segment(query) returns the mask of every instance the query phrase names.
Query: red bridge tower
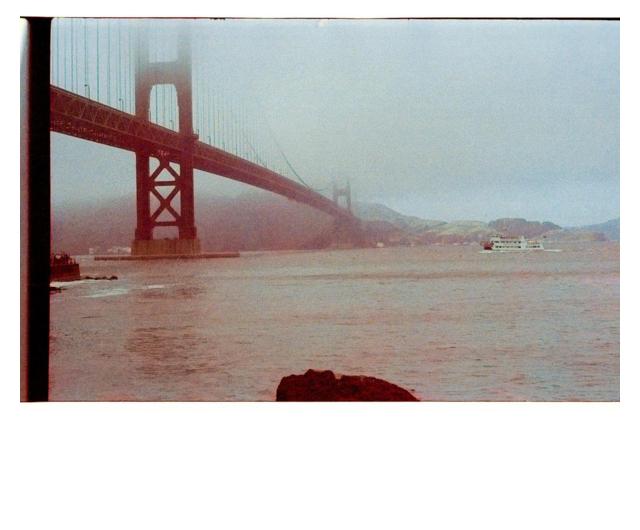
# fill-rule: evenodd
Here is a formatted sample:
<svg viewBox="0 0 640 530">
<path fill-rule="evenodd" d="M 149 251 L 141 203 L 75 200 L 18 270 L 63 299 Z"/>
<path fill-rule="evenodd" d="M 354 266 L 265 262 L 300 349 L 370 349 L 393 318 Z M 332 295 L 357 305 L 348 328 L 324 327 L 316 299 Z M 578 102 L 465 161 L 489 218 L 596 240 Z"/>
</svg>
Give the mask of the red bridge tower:
<svg viewBox="0 0 640 530">
<path fill-rule="evenodd" d="M 135 77 L 136 117 L 149 120 L 151 91 L 155 85 L 170 84 L 175 87 L 177 96 L 179 134 L 183 137 L 183 148 L 175 154 L 158 148 L 153 150 L 140 146 L 136 148 L 137 223 L 132 249 L 132 255 L 200 254 L 200 245 L 195 225 L 194 210 L 193 163 L 193 148 L 198 136 L 193 133 L 190 35 L 186 31 L 178 35 L 178 52 L 176 61 L 150 62 L 147 36 L 142 34 L 139 41 Z M 153 239 L 153 232 L 156 227 L 178 227 L 178 239 Z M 159 163 L 152 171 L 150 161 L 155 158 Z M 152 210 L 152 197 L 157 198 L 158 205 Z"/>
</svg>

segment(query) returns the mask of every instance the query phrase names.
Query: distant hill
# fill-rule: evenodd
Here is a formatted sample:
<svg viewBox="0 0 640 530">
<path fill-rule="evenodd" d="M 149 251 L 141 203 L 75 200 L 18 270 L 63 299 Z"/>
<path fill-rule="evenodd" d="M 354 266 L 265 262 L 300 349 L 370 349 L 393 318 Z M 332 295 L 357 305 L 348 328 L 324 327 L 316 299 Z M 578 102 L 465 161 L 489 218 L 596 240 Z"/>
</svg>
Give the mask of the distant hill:
<svg viewBox="0 0 640 530">
<path fill-rule="evenodd" d="M 483 241 L 496 234 L 549 239 L 559 241 L 602 241 L 610 239 L 615 240 L 619 239 L 619 221 L 617 232 L 615 221 L 585 227 L 564 229 L 557 224 L 547 221 L 531 221 L 521 218 L 502 218 L 487 223 L 480 221 L 457 221 L 449 222 L 433 220 L 426 220 L 415 217 L 402 215 L 382 205 L 361 204 L 357 203 L 357 210 L 361 217 L 372 223 L 389 223 L 385 230 L 379 232 L 379 240 L 387 245 L 420 244 L 465 244 Z"/>
<path fill-rule="evenodd" d="M 446 221 L 436 220 L 428 220 L 413 216 L 407 216 L 399 213 L 384 205 L 375 203 L 370 203 L 356 202 L 353 207 L 354 214 L 363 220 L 372 221 L 386 221 L 398 228 L 410 232 L 419 232 L 440 225 L 446 224 Z"/>
<path fill-rule="evenodd" d="M 203 250 L 210 251 L 239 250 L 275 250 L 324 248 L 334 243 L 334 223 L 331 217 L 314 209 L 274 194 L 251 191 L 236 197 L 199 197 L 196 201 L 196 223 Z M 619 238 L 619 219 L 598 225 L 564 229 L 551 222 L 530 221 L 520 218 L 501 218 L 488 223 L 473 220 L 448 222 L 403 215 L 383 205 L 359 202 L 354 204 L 354 213 L 363 220 L 363 245 L 374 245 L 379 242 L 387 245 L 463 244 L 479 242 L 496 234 L 546 238 L 559 241 L 572 240 L 594 241 Z M 53 209 L 52 227 L 53 249 L 74 254 L 86 254 L 90 247 L 98 248 L 101 253 L 114 246 L 129 247 L 134 236 L 135 220 L 135 202 L 133 198 L 106 201 L 98 204 Z M 172 238 L 176 234 L 164 234 Z"/>
<path fill-rule="evenodd" d="M 561 230 L 560 226 L 550 222 L 527 221 L 521 218 L 504 218 L 486 223 L 481 221 L 467 220 L 448 222 L 437 220 L 426 220 L 415 217 L 402 215 L 382 205 L 357 203 L 357 211 L 362 219 L 368 220 L 370 224 L 381 223 L 387 223 L 391 225 L 380 235 L 379 240 L 388 245 L 401 244 L 457 244 L 478 243 L 496 234 L 532 237 L 537 237 L 555 230 Z"/>
<path fill-rule="evenodd" d="M 545 222 L 529 221 L 519 218 L 504 218 L 489 222 L 488 226 L 497 232 L 505 235 L 522 236 L 530 238 L 537 237 L 546 233 L 552 230 L 559 230 L 561 227 L 553 223 L 546 221 Z"/>
<path fill-rule="evenodd" d="M 619 218 L 599 224 L 576 227 L 570 227 L 559 230 L 549 232 L 546 237 L 552 240 L 562 241 L 569 240 L 598 241 L 607 241 L 605 240 L 619 241 Z"/>
<path fill-rule="evenodd" d="M 620 240 L 620 219 L 616 218 L 599 224 L 593 225 L 584 226 L 579 228 L 581 230 L 603 233 L 609 240 L 618 241 Z"/>
</svg>

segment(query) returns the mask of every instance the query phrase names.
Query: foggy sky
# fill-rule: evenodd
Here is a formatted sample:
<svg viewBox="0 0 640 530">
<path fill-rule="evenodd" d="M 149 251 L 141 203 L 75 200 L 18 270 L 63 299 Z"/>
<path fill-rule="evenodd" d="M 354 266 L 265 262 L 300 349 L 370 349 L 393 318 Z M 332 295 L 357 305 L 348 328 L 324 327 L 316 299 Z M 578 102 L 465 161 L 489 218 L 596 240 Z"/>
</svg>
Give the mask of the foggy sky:
<svg viewBox="0 0 640 530">
<path fill-rule="evenodd" d="M 383 203 L 403 213 L 430 219 L 491 219 L 516 216 L 536 220 L 548 220 L 566 226 L 596 223 L 619 216 L 619 26 L 618 22 L 569 21 L 197 21 L 193 27 L 194 67 L 223 91 L 256 103 L 296 171 L 312 186 L 325 189 L 333 180 L 350 179 L 356 200 Z M 53 205 L 79 201 L 98 202 L 103 198 L 135 194 L 134 154 L 53 134 Z M 253 189 L 218 176 L 196 174 L 196 193 L 237 194 Z"/>
</svg>

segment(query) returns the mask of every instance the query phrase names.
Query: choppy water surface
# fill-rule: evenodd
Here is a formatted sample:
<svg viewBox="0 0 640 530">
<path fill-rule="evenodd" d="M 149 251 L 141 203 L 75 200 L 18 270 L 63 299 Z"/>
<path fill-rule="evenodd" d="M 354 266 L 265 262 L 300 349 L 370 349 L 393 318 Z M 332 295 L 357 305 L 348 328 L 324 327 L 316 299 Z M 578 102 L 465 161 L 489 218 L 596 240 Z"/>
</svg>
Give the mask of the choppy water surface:
<svg viewBox="0 0 640 530">
<path fill-rule="evenodd" d="M 619 246 L 616 242 L 562 245 L 562 252 L 481 253 L 478 246 L 429 247 L 244 254 L 240 259 L 139 262 L 95 262 L 88 258 L 81 261 L 82 274 L 119 276 L 117 281 L 86 281 L 67 284 L 64 292 L 51 296 L 51 398 L 57 400 L 273 400 L 281 377 L 313 368 L 381 377 L 413 391 L 422 400 L 619 400 Z"/>
</svg>

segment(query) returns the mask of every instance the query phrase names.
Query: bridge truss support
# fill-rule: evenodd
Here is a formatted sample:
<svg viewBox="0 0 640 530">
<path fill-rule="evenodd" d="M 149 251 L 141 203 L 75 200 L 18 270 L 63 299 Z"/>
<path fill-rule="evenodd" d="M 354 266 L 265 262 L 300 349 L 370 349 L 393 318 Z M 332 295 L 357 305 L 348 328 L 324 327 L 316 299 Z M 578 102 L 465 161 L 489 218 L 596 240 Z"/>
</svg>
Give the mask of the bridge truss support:
<svg viewBox="0 0 640 530">
<path fill-rule="evenodd" d="M 138 45 L 135 80 L 136 118 L 148 121 L 150 114 L 151 89 L 156 85 L 171 84 L 177 89 L 178 123 L 181 147 L 178 156 L 160 147 L 153 148 L 141 144 L 135 147 L 136 161 L 137 222 L 132 249 L 134 255 L 183 254 L 199 254 L 200 247 L 195 224 L 193 175 L 194 161 L 194 147 L 198 137 L 193 133 L 190 37 L 187 33 L 182 33 L 179 39 L 177 60 L 170 62 L 150 62 L 147 37 L 142 33 Z M 178 239 L 153 239 L 154 231 L 158 227 L 178 227 Z"/>
</svg>

